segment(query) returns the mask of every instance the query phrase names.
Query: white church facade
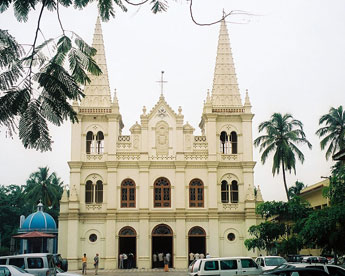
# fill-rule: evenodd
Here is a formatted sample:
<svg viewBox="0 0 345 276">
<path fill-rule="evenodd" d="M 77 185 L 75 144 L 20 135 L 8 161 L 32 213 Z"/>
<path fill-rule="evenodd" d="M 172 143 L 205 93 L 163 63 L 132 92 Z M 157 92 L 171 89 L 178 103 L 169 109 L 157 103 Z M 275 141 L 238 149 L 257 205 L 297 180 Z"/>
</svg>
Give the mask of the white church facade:
<svg viewBox="0 0 345 276">
<path fill-rule="evenodd" d="M 156 253 L 171 253 L 171 266 L 177 268 L 187 268 L 190 253 L 208 253 L 212 256 L 256 256 L 256 252 L 246 250 L 244 240 L 249 237 L 248 228 L 261 220 L 255 213 L 255 207 L 262 199 L 260 189 L 254 192 L 254 170 L 252 134 L 252 118 L 251 105 L 247 93 L 243 105 L 237 82 L 227 28 L 225 22 L 221 23 L 212 91 L 205 100 L 199 126 L 202 135 L 194 136 L 194 128 L 185 122 L 181 109 L 173 111 L 162 94 L 152 110 L 143 109 L 140 120 L 131 127 L 129 135 L 122 135 L 123 124 L 117 97 L 111 99 L 101 26 L 98 18 L 94 34 L 93 45 L 97 50 L 95 59 L 103 71 L 102 76 L 91 76 L 92 82 L 84 88 L 85 98 L 79 103 L 74 103 L 73 107 L 78 114 L 79 122 L 72 125 L 72 139 L 70 167 L 70 193 L 64 192 L 60 205 L 58 250 L 69 262 L 69 269 L 80 269 L 83 253 L 87 253 L 90 268 L 96 252 L 100 254 L 100 268 L 113 269 L 119 267 L 119 253 L 134 254 L 134 267 L 149 268 L 156 266 L 152 256 Z"/>
</svg>

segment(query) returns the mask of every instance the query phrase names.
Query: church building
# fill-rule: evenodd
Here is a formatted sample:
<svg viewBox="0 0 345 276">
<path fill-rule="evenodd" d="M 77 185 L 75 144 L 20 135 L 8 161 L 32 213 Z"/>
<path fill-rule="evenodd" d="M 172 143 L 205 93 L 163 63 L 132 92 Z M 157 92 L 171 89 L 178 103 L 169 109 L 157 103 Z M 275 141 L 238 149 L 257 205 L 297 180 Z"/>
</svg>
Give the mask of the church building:
<svg viewBox="0 0 345 276">
<path fill-rule="evenodd" d="M 116 95 L 111 98 L 101 25 L 97 18 L 92 46 L 98 50 L 95 59 L 104 73 L 99 76 L 90 76 L 92 82 L 84 88 L 85 98 L 79 103 L 73 103 L 73 108 L 78 113 L 79 122 L 72 125 L 70 172 L 70 187 L 69 196 L 65 190 L 60 203 L 58 250 L 68 260 L 70 270 L 81 269 L 81 257 L 86 253 L 91 267 L 96 253 L 100 254 L 100 268 L 111 269 L 119 268 L 119 254 L 133 254 L 133 267 L 150 268 L 160 266 L 154 262 L 153 254 L 171 254 L 170 267 L 187 268 L 191 256 L 195 253 L 214 256 L 255 256 L 258 252 L 248 251 L 244 245 L 244 240 L 249 238 L 248 228 L 262 221 L 255 213 L 255 208 L 262 199 L 260 189 L 254 189 L 254 168 L 253 153 L 251 104 L 247 92 L 243 104 L 238 86 L 226 23 L 221 21 L 212 92 L 204 100 L 200 123 L 201 135 L 194 135 L 194 127 L 185 122 L 181 107 L 176 111 L 171 108 L 162 94 L 151 110 L 143 108 L 140 120 L 131 127 L 128 135 L 121 134 L 124 125 Z"/>
</svg>

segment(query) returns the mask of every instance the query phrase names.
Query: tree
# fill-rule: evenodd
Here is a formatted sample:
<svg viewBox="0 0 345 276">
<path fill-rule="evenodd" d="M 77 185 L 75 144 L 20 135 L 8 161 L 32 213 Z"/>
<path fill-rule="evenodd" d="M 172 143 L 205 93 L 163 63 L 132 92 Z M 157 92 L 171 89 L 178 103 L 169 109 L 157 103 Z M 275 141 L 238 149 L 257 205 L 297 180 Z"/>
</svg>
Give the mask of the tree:
<svg viewBox="0 0 345 276">
<path fill-rule="evenodd" d="M 248 231 L 254 238 L 249 239 L 245 240 L 244 244 L 247 248 L 249 250 L 256 248 L 260 250 L 266 250 L 268 255 L 272 252 L 272 249 L 276 247 L 276 244 L 279 239 L 285 232 L 285 225 L 280 223 L 266 221 L 258 225 L 252 225 Z"/>
<path fill-rule="evenodd" d="M 294 186 L 290 187 L 288 190 L 289 198 L 290 198 L 300 195 L 301 189 L 302 191 L 305 187 L 305 186 L 303 182 L 296 181 Z"/>
<path fill-rule="evenodd" d="M 325 124 L 326 125 L 318 129 L 316 133 L 320 138 L 323 137 L 320 143 L 321 149 L 324 150 L 328 146 L 326 153 L 326 159 L 335 154 L 339 150 L 345 149 L 345 111 L 341 105 L 337 109 L 333 108 L 334 107 L 330 108 L 329 113 L 322 116 L 319 121 L 319 125 Z"/>
<path fill-rule="evenodd" d="M 59 212 L 59 201 L 61 198 L 63 191 L 63 182 L 57 176 L 55 172 L 49 174 L 49 167 L 40 167 L 39 170 L 31 174 L 28 180 L 27 180 L 24 192 L 24 198 L 29 202 L 30 202 L 33 208 L 36 207 L 40 200 L 42 200 L 42 202 L 45 207 L 45 211 L 53 216 L 53 218 L 57 221 L 58 216 Z"/>
<path fill-rule="evenodd" d="M 296 162 L 295 154 L 302 164 L 304 161 L 304 155 L 298 148 L 296 144 L 306 144 L 311 150 L 312 146 L 306 138 L 306 136 L 303 130 L 303 125 L 300 121 L 295 119 L 289 114 L 274 113 L 269 121 L 262 122 L 259 126 L 259 132 L 266 131 L 267 134 L 260 136 L 254 140 L 254 144 L 256 147 L 260 146 L 260 153 L 262 151 L 261 160 L 264 165 L 269 155 L 269 154 L 274 152 L 272 170 L 273 176 L 277 173 L 278 175 L 282 167 L 283 179 L 287 198 L 289 201 L 289 195 L 286 180 L 285 171 L 287 170 L 291 173 L 292 168 L 296 174 L 295 166 Z"/>
<path fill-rule="evenodd" d="M 78 101 L 84 96 L 80 86 L 90 82 L 87 73 L 98 75 L 102 72 L 93 59 L 96 52 L 94 48 L 87 45 L 76 33 L 65 30 L 60 19 L 59 7 L 82 9 L 94 0 L 0 0 L 0 13 L 5 12 L 12 4 L 14 11 L 14 15 L 19 22 L 26 22 L 32 10 L 40 10 L 32 45 L 27 52 L 6 30 L 0 30 L 0 127 L 4 127 L 10 136 L 19 131 L 19 136 L 25 148 L 32 148 L 43 151 L 51 150 L 52 139 L 49 133 L 48 123 L 60 126 L 66 119 L 77 123 L 77 116 L 70 103 L 72 101 Z M 116 7 L 125 13 L 129 6 L 151 5 L 152 12 L 156 13 L 166 11 L 168 7 L 168 0 L 143 0 L 139 2 L 132 2 L 128 0 L 97 0 L 99 13 L 102 20 L 106 21 L 115 16 Z M 61 29 L 61 35 L 46 40 L 40 27 L 43 13 L 48 12 L 55 13 Z M 191 17 L 194 23 L 202 26 L 215 24 L 232 15 L 251 15 L 243 11 L 235 10 L 223 14 L 222 18 L 210 23 L 199 23 L 194 19 L 192 6 L 194 1 L 189 0 L 189 8 Z M 42 44 L 38 45 L 41 36 Z M 67 63 L 69 68 L 65 69 Z"/>
<path fill-rule="evenodd" d="M 0 185 L 0 218 L 1 224 L 0 222 L 1 243 L 0 254 L 7 255 L 10 253 L 10 242 L 12 235 L 16 234 L 19 227 L 20 217 L 21 215 L 28 216 L 31 212 L 31 207 L 29 203 L 24 199 L 24 186 L 10 185 L 6 186 Z"/>
</svg>

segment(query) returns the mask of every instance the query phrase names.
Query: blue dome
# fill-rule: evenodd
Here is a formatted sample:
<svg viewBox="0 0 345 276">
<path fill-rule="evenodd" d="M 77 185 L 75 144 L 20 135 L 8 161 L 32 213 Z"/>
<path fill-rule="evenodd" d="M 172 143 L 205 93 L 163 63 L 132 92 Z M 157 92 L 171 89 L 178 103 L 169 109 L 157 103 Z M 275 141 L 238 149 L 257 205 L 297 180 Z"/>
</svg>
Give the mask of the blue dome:
<svg viewBox="0 0 345 276">
<path fill-rule="evenodd" d="M 56 230 L 56 223 L 52 216 L 47 213 L 43 212 L 43 207 L 42 203 L 39 203 L 37 212 L 30 214 L 24 221 L 20 229 L 20 230 L 35 231 L 42 231 L 46 230 L 47 231 Z"/>
</svg>

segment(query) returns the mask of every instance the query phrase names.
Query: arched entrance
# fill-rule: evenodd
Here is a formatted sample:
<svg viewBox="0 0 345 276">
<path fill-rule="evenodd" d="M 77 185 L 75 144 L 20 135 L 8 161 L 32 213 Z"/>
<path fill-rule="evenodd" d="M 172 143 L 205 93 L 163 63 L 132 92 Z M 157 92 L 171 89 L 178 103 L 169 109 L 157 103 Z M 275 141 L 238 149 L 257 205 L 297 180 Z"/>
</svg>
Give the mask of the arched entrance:
<svg viewBox="0 0 345 276">
<path fill-rule="evenodd" d="M 122 228 L 119 232 L 119 257 L 118 255 L 119 261 L 118 260 L 119 266 L 120 269 L 120 254 L 126 254 L 128 258 L 123 260 L 123 268 L 126 269 L 135 268 L 137 267 L 136 262 L 136 255 L 137 257 L 136 250 L 136 231 L 131 227 L 127 226 Z"/>
<path fill-rule="evenodd" d="M 191 228 L 188 233 L 188 255 L 189 263 L 191 263 L 194 258 L 195 254 L 198 253 L 199 255 L 202 254 L 206 257 L 206 233 L 204 229 L 198 226 L 194 226 L 196 227 Z"/>
<path fill-rule="evenodd" d="M 152 268 L 163 268 L 164 264 L 161 257 L 167 255 L 165 254 L 170 254 L 170 258 L 169 265 L 171 267 L 173 267 L 173 233 L 172 229 L 168 226 L 164 224 L 160 224 L 155 227 L 152 231 Z M 156 255 L 157 259 L 153 256 Z"/>
</svg>

